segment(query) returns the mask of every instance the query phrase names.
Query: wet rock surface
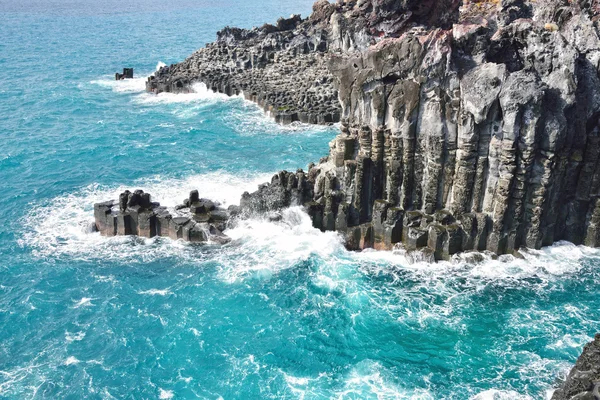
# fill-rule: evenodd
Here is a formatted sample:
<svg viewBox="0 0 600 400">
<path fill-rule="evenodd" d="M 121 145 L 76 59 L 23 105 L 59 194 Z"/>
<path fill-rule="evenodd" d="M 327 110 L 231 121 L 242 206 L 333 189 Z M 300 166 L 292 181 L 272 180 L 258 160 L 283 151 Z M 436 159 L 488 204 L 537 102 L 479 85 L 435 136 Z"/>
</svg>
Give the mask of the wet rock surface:
<svg viewBox="0 0 600 400">
<path fill-rule="evenodd" d="M 597 334 L 594 340 L 586 345 L 581 355 L 578 359 L 575 365 L 568 375 L 566 379 L 554 393 L 551 400 L 596 400 L 600 398 L 600 334 Z"/>
<path fill-rule="evenodd" d="M 128 191 L 121 193 L 118 200 L 94 204 L 95 229 L 106 237 L 133 235 L 147 238 L 160 237 L 168 237 L 174 240 L 180 239 L 194 243 L 213 242 L 221 244 L 229 243 L 230 239 L 223 233 L 230 218 L 230 212 L 222 208 L 210 200 L 200 198 L 198 191 L 192 191 L 187 199 L 173 210 L 151 201 L 151 195 L 140 190 L 132 192 Z"/>
</svg>

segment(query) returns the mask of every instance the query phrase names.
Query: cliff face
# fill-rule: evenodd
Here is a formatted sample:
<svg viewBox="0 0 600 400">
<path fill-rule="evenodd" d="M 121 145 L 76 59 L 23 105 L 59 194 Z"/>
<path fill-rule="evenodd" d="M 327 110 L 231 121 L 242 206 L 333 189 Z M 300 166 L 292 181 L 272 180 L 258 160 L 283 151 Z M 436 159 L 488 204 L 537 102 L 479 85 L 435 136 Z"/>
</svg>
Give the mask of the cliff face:
<svg viewBox="0 0 600 400">
<path fill-rule="evenodd" d="M 595 400 L 600 398 L 600 333 L 593 341 L 586 345 L 580 357 L 562 385 L 553 394 L 552 400 Z"/>
<path fill-rule="evenodd" d="M 521 247 L 538 248 L 562 240 L 600 248 L 600 5 L 597 0 L 471 0 L 462 4 L 457 0 L 345 0 L 332 4 L 323 0 L 315 3 L 313 15 L 304 20 L 297 16 L 251 30 L 227 28 L 218 34 L 218 40 L 180 64 L 161 69 L 148 83 L 148 91 L 186 91 L 193 82 L 205 82 L 211 89 L 230 94 L 241 92 L 267 109 L 281 122 L 303 121 L 323 124 L 341 120 L 340 134 L 331 142 L 329 156 L 309 166 L 309 171 L 281 172 L 256 192 L 242 195 L 241 215 L 275 210 L 292 205 L 305 205 L 316 228 L 344 233 L 349 249 L 390 249 L 401 246 L 430 260 L 448 259 L 459 251 L 488 250 L 498 254 L 512 253 Z"/>
<path fill-rule="evenodd" d="M 339 91 L 342 125 L 340 135 L 332 142 L 329 156 L 309 171 L 302 189 L 281 173 L 271 186 L 290 186 L 278 192 L 299 190 L 319 229 L 347 232 L 349 248 L 391 248 L 400 241 L 410 250 L 422 248 L 438 260 L 464 250 L 489 250 L 499 254 L 510 253 L 521 247 L 538 248 L 562 239 L 592 246 L 600 246 L 600 201 L 599 129 L 600 103 L 598 11 L 597 2 L 556 0 L 544 1 L 503 0 L 496 5 L 487 1 L 467 3 L 458 9 L 453 1 L 431 2 L 429 9 L 422 2 L 375 0 L 343 3 L 332 15 L 332 39 L 339 51 L 331 55 L 329 65 Z M 245 195 L 241 205 L 250 211 L 278 190 L 261 188 L 255 195 Z"/>
</svg>

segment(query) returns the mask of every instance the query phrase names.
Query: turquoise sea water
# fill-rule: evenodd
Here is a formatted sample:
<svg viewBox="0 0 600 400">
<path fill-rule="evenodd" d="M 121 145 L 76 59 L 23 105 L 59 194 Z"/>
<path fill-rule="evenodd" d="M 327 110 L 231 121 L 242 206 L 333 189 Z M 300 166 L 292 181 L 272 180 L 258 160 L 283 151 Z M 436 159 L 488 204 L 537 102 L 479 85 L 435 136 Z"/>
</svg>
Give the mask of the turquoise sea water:
<svg viewBox="0 0 600 400">
<path fill-rule="evenodd" d="M 402 256 L 383 252 L 347 253 L 336 234 L 313 231 L 307 216 L 298 209 L 286 210 L 283 223 L 249 220 L 229 233 L 234 240 L 229 246 L 193 246 L 164 239 L 104 238 L 88 232 L 93 202 L 115 198 L 122 189 L 144 188 L 165 205 L 174 206 L 193 188 L 228 205 L 282 168 L 294 170 L 325 155 L 336 128 L 278 127 L 250 103 L 208 93 L 199 86 L 195 94 L 154 96 L 143 93 L 144 78 L 160 63 L 177 62 L 214 37 L 216 31 L 227 24 L 248 27 L 294 13 L 308 14 L 311 1 L 274 0 L 160 1 L 24 0 L 20 2 L 0 0 L 0 331 L 0 398 L 5 399 L 220 399 L 545 399 L 556 378 L 567 372 L 584 345 L 600 327 L 600 252 L 563 243 L 518 259 L 409 265 Z M 112 75 L 124 66 L 133 66 L 139 79 L 114 83 Z"/>
</svg>

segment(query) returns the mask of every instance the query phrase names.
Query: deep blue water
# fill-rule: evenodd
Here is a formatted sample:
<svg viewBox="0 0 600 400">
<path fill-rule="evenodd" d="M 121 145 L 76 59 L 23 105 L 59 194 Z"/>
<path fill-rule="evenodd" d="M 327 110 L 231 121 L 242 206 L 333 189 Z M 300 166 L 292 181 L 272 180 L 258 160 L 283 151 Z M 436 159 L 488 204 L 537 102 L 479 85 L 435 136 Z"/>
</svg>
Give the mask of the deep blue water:
<svg viewBox="0 0 600 400">
<path fill-rule="evenodd" d="M 100 399 L 250 399 L 273 398 L 298 399 L 544 399 L 558 376 L 565 375 L 584 345 L 600 327 L 600 252 L 563 243 L 516 259 L 409 265 L 402 255 L 382 252 L 348 253 L 336 234 L 313 231 L 307 216 L 297 209 L 287 210 L 283 224 L 250 220 L 229 233 L 235 241 L 227 246 L 193 246 L 164 239 L 103 238 L 87 231 L 94 202 L 113 198 L 123 189 L 144 188 L 165 205 L 174 206 L 193 188 L 226 204 L 236 203 L 244 190 L 251 190 L 281 168 L 296 169 L 325 156 L 336 129 L 301 126 L 283 128 L 268 120 L 257 107 L 238 98 L 229 99 L 201 90 L 194 94 L 153 96 L 143 93 L 143 77 L 153 72 L 159 62 L 176 63 L 215 37 L 216 31 L 226 25 L 250 27 L 293 13 L 309 14 L 311 1 L 272 0 L 184 1 L 0 0 L 0 296 L 0 399 Z M 116 83 L 111 76 L 123 66 L 133 66 L 139 79 Z"/>
</svg>

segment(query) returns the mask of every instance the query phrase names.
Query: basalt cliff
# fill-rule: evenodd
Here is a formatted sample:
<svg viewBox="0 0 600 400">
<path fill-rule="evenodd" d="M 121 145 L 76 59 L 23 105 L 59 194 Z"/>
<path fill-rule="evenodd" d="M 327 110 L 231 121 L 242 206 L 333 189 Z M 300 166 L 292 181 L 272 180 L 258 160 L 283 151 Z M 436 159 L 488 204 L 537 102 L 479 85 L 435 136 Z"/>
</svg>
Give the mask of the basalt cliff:
<svg viewBox="0 0 600 400">
<path fill-rule="evenodd" d="M 600 7 L 596 1 L 536 1 L 504 0 L 499 2 L 413 1 L 371 1 L 337 3 L 330 20 L 338 51 L 331 51 L 328 66 L 336 81 L 341 107 L 341 133 L 331 142 L 329 155 L 305 172 L 279 174 L 253 194 L 244 194 L 242 209 L 263 210 L 304 203 L 318 228 L 344 232 L 350 249 L 391 249 L 400 242 L 407 251 L 421 250 L 426 256 L 440 260 L 462 251 L 487 250 L 502 255 L 523 247 L 538 248 L 562 240 L 593 246 L 600 246 L 600 177 L 599 150 L 600 84 L 599 75 L 600 43 L 598 25 Z"/>
<path fill-rule="evenodd" d="M 453 254 L 473 250 L 509 254 L 520 248 L 539 248 L 560 240 L 600 247 L 600 44 L 599 29 L 600 5 L 597 0 L 504 0 L 500 1 L 416 0 L 348 0 L 335 3 L 316 2 L 313 14 L 304 20 L 297 16 L 250 30 L 227 28 L 217 34 L 219 39 L 181 63 L 163 68 L 147 82 L 148 91 L 188 91 L 194 82 L 204 82 L 209 88 L 229 94 L 241 93 L 260 104 L 281 122 L 303 121 L 320 124 L 340 120 L 340 133 L 330 144 L 329 155 L 306 171 L 280 172 L 254 193 L 244 193 L 237 215 L 270 212 L 294 205 L 306 206 L 316 228 L 343 233 L 349 249 L 392 249 L 400 246 L 410 252 L 417 251 L 428 259 L 449 259 Z"/>
</svg>

